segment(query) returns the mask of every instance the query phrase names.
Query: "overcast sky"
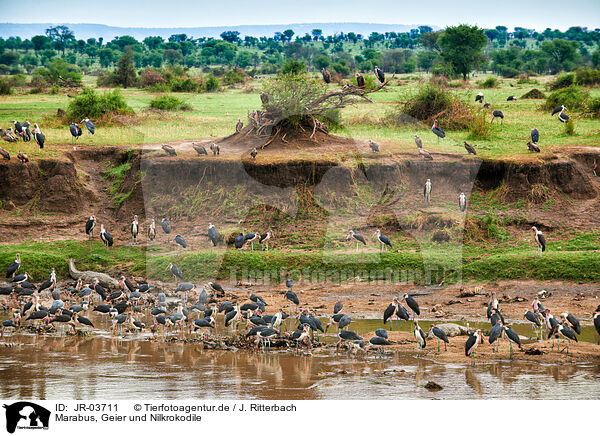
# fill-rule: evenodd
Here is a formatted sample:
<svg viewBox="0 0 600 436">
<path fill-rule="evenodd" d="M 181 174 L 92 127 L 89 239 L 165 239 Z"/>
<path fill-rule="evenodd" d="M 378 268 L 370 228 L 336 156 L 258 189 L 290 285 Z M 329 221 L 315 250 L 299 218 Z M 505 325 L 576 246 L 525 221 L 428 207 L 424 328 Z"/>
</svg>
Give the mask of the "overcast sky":
<svg viewBox="0 0 600 436">
<path fill-rule="evenodd" d="M 403 24 L 429 24 L 443 27 L 462 23 L 475 24 L 485 28 L 503 24 L 510 28 L 517 26 L 542 30 L 547 27 L 565 30 L 571 26 L 585 26 L 591 29 L 600 28 L 600 0 L 468 0 L 464 1 L 448 0 L 403 1 L 395 0 L 360 1 L 342 0 L 222 0 L 218 1 L 176 0 L 94 0 L 90 1 L 56 0 L 0 0 L 0 21 L 18 23 L 95 23 L 126 27 L 181 27 L 259 24 L 277 24 L 323 22 L 349 22 Z"/>
</svg>

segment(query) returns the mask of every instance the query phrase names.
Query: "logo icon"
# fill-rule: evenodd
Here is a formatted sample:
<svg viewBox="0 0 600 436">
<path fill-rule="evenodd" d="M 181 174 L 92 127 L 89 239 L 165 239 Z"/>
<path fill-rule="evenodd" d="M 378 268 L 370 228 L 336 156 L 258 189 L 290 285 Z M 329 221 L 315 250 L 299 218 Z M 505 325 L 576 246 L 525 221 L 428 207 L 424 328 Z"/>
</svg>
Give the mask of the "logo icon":
<svg viewBox="0 0 600 436">
<path fill-rule="evenodd" d="M 51 412 L 47 409 L 34 403 L 25 401 L 21 401 L 8 405 L 4 405 L 6 417 L 6 428 L 9 433 L 14 433 L 17 427 L 21 429 L 48 429 Z"/>
</svg>

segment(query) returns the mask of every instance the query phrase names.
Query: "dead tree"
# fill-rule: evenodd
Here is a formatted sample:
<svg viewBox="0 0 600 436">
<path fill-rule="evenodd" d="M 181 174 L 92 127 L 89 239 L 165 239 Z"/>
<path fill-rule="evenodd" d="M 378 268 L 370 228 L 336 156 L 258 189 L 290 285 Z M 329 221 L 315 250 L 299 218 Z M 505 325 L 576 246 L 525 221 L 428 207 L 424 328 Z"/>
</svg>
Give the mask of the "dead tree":
<svg viewBox="0 0 600 436">
<path fill-rule="evenodd" d="M 368 98 L 368 94 L 379 91 L 388 84 L 389 80 L 372 90 L 368 90 L 349 83 L 344 84 L 340 89 L 327 92 L 305 104 L 301 113 L 296 116 L 294 122 L 289 122 L 288 117 L 284 115 L 284 107 L 275 103 L 269 105 L 269 110 L 263 109 L 253 111 L 248 115 L 249 125 L 237 134 L 252 135 L 267 139 L 260 148 L 264 148 L 278 138 L 283 142 L 287 142 L 285 138 L 291 130 L 297 130 L 303 132 L 312 140 L 318 130 L 328 135 L 329 130 L 327 125 L 317 118 L 325 116 L 328 111 L 342 108 L 360 101 L 373 102 Z"/>
</svg>

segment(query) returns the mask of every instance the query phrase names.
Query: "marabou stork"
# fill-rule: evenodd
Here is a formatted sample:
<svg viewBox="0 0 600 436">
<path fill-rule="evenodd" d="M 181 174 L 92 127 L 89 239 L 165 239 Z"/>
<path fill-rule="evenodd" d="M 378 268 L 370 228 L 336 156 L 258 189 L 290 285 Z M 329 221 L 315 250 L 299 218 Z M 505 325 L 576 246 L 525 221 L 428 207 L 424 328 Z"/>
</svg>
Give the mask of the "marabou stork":
<svg viewBox="0 0 600 436">
<path fill-rule="evenodd" d="M 377 229 L 374 235 L 376 236 L 381 245 L 381 247 L 380 251 L 384 251 L 386 249 L 386 245 L 390 247 L 388 248 L 393 248 L 390 239 L 386 236 L 381 234 L 381 230 Z"/>
<path fill-rule="evenodd" d="M 439 125 L 438 127 L 438 122 L 436 118 L 431 129 L 433 133 L 437 136 L 437 141 L 439 144 L 439 139 L 441 138 L 445 138 L 445 136 L 446 136 L 444 131 Z"/>
<path fill-rule="evenodd" d="M 40 292 L 46 289 L 51 289 L 55 288 L 57 280 L 55 270 L 56 269 L 52 268 L 51 273 L 48 279 L 39 286 L 38 292 Z"/>
<path fill-rule="evenodd" d="M 484 94 L 481 92 L 479 92 L 475 97 L 475 102 L 483 103 L 484 98 Z"/>
<path fill-rule="evenodd" d="M 347 240 L 351 239 L 352 237 L 356 243 L 356 252 L 358 252 L 359 248 L 359 244 L 361 243 L 366 246 L 366 242 L 363 236 L 360 234 L 351 229 L 346 239 Z"/>
<path fill-rule="evenodd" d="M 569 120 L 569 116 L 563 112 L 566 108 L 562 110 L 561 110 L 559 114 L 558 115 L 558 119 L 563 123 L 567 123 Z"/>
<path fill-rule="evenodd" d="M 287 299 L 290 304 L 290 313 L 291 311 L 291 304 L 293 303 L 296 307 L 296 312 L 298 311 L 298 307 L 300 303 L 298 298 L 296 294 L 292 290 L 288 290 L 285 294 L 285 298 Z"/>
<path fill-rule="evenodd" d="M 414 315 L 420 315 L 420 310 L 418 302 L 413 297 L 408 294 L 404 294 L 404 296 L 403 297 L 406 303 L 409 307 L 414 313 L 413 315 L 413 319 L 414 319 Z"/>
<path fill-rule="evenodd" d="M 161 221 L 161 226 L 165 234 L 170 234 L 171 232 L 171 227 L 170 222 L 163 218 Z"/>
<path fill-rule="evenodd" d="M 599 305 L 594 313 L 592 317 L 594 326 L 599 336 L 600 336 L 600 305 Z"/>
<path fill-rule="evenodd" d="M 103 224 L 101 224 L 100 237 L 105 247 L 105 254 L 109 253 L 108 252 L 108 247 L 112 246 L 113 244 L 113 238 L 111 234 L 105 229 Z"/>
<path fill-rule="evenodd" d="M 45 141 L 45 137 L 38 125 L 37 123 L 34 123 L 35 128 L 33 134 L 35 140 L 38 145 L 38 155 L 44 147 Z"/>
<path fill-rule="evenodd" d="M 23 135 L 23 127 L 21 123 L 15 120 L 12 121 L 15 131 L 15 132 L 17 135 L 22 137 Z"/>
<path fill-rule="evenodd" d="M 481 331 L 482 330 L 478 329 L 468 338 L 465 344 L 465 355 L 471 358 L 471 362 L 473 363 L 472 359 L 474 358 L 475 353 L 474 353 L 479 343 L 483 341 L 483 336 Z"/>
<path fill-rule="evenodd" d="M 185 240 L 182 236 L 178 234 L 178 235 L 175 236 L 174 241 L 178 246 L 178 248 L 179 250 L 179 247 L 186 248 L 187 248 L 187 244 Z"/>
<path fill-rule="evenodd" d="M 507 101 L 516 101 L 517 99 L 517 97 L 513 95 L 507 97 Z"/>
<path fill-rule="evenodd" d="M 154 241 L 156 237 L 156 230 L 155 219 L 152 219 L 150 226 L 148 228 L 148 240 L 150 241 Z"/>
<path fill-rule="evenodd" d="M 77 123 L 72 123 L 69 127 L 70 132 L 72 136 L 72 141 L 77 142 L 77 141 L 82 134 L 82 130 Z"/>
<path fill-rule="evenodd" d="M 426 346 L 426 338 L 425 334 L 421 328 L 420 328 L 417 320 L 414 321 L 414 326 L 413 333 L 417 342 L 417 350 L 424 350 Z"/>
<path fill-rule="evenodd" d="M 533 331 L 535 328 L 536 332 L 536 337 L 539 339 L 541 336 L 541 332 L 542 322 L 539 316 L 535 313 L 529 310 L 525 310 L 524 316 L 527 320 L 531 322 L 531 336 L 533 336 Z M 540 332 L 538 335 L 538 328 Z"/>
<path fill-rule="evenodd" d="M 558 347 L 559 353 L 566 350 L 568 355 L 569 346 L 571 340 L 578 342 L 578 340 L 574 332 L 570 328 L 565 325 L 561 324 L 557 324 L 550 333 L 552 335 L 558 335 L 559 339 Z M 560 351 L 560 338 L 561 336 L 567 340 L 567 343 L 564 349 Z"/>
<path fill-rule="evenodd" d="M 390 330 L 392 330 L 392 317 L 396 311 L 398 305 L 398 301 L 396 297 L 394 297 L 392 301 L 385 310 L 383 314 L 383 325 L 384 323 L 384 326 L 388 319 L 390 322 Z"/>
<path fill-rule="evenodd" d="M 88 117 L 86 117 L 80 122 L 84 124 L 88 132 L 88 136 L 89 134 L 94 135 L 95 133 L 95 127 Z"/>
<path fill-rule="evenodd" d="M 499 347 L 499 341 L 502 336 L 503 331 L 504 331 L 502 322 L 497 322 L 492 328 L 490 331 L 489 338 L 488 337 L 490 345 L 492 345 L 492 350 L 496 353 Z M 493 345 L 496 341 L 496 349 L 494 349 Z"/>
<path fill-rule="evenodd" d="M 166 269 L 171 271 L 172 275 L 173 274 L 177 281 L 179 280 L 183 280 L 183 278 L 182 271 L 175 265 L 171 263 L 167 266 L 167 268 Z"/>
<path fill-rule="evenodd" d="M 89 234 L 89 239 L 93 239 L 93 231 L 96 225 L 96 219 L 94 215 L 91 215 L 89 219 L 87 221 L 85 227 L 85 231 L 88 236 Z"/>
<path fill-rule="evenodd" d="M 502 111 L 498 110 L 494 110 L 492 114 L 493 115 L 492 118 L 491 122 L 498 119 L 498 118 L 502 120 L 502 124 L 503 123 L 504 115 Z"/>
<path fill-rule="evenodd" d="M 256 240 L 260 239 L 260 235 L 258 233 L 250 232 L 251 233 L 247 233 L 244 237 L 244 244 L 246 244 L 250 243 L 251 245 L 251 249 L 253 252 L 253 245 Z"/>
<path fill-rule="evenodd" d="M 572 314 L 565 312 L 561 314 L 562 323 L 565 324 L 574 331 L 577 335 L 581 335 L 581 328 L 579 320 L 572 315 Z"/>
<path fill-rule="evenodd" d="M 445 347 L 445 351 L 447 351 L 447 345 L 449 342 L 447 336 L 443 330 L 436 326 L 433 326 L 431 330 L 433 334 L 437 339 L 438 347 L 438 353 L 439 351 L 439 344 L 440 340 L 444 342 Z"/>
<path fill-rule="evenodd" d="M 260 235 L 259 242 L 263 247 L 263 250 L 269 251 L 269 241 L 273 236 L 273 232 L 270 230 Z"/>
<path fill-rule="evenodd" d="M 541 231 L 540 231 L 534 226 L 533 225 L 532 230 L 534 233 L 534 238 L 538 246 L 539 252 L 539 256 L 542 257 L 542 253 L 546 250 L 546 243 L 545 238 Z"/>
<path fill-rule="evenodd" d="M 209 280 L 208 285 L 212 290 L 214 294 L 218 297 L 222 297 L 226 294 L 224 289 L 219 283 L 210 281 Z"/>
<path fill-rule="evenodd" d="M 21 260 L 20 255 L 18 252 L 16 255 L 15 261 L 10 264 L 7 269 L 6 278 L 14 278 L 21 265 Z"/>
<path fill-rule="evenodd" d="M 139 231 L 138 215 L 134 215 L 134 218 L 131 224 L 130 229 L 133 241 L 133 244 L 137 244 L 137 238 Z"/>
<path fill-rule="evenodd" d="M 563 112 L 561 111 L 567 110 L 566 106 L 562 105 L 558 105 L 560 106 L 555 107 L 551 115 L 553 116 L 558 113 Z"/>
<path fill-rule="evenodd" d="M 519 336 L 510 326 L 505 326 L 503 332 L 509 343 L 510 347 L 510 355 L 512 359 L 513 353 L 513 348 L 512 344 L 515 343 L 521 350 L 521 344 Z"/>
<path fill-rule="evenodd" d="M 336 302 L 334 306 L 333 313 L 335 314 L 339 313 L 342 309 L 343 307 L 343 303 L 338 301 L 339 302 Z"/>
<path fill-rule="evenodd" d="M 244 240 L 244 235 L 241 231 L 235 238 L 234 243 L 235 248 L 237 249 L 241 249 L 243 248 L 245 239 Z"/>
<path fill-rule="evenodd" d="M 209 147 L 213 154 L 213 156 L 220 155 L 220 147 L 218 144 L 212 143 Z"/>
</svg>

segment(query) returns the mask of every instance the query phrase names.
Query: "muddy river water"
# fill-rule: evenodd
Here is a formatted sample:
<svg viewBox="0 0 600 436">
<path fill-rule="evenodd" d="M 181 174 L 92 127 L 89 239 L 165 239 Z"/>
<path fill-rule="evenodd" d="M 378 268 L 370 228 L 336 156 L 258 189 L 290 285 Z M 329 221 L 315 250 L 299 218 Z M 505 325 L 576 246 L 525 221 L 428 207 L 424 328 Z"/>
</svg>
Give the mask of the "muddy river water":
<svg viewBox="0 0 600 436">
<path fill-rule="evenodd" d="M 20 332 L 9 334 L 2 339 L 0 361 L 0 397 L 26 399 L 183 399 L 187 398 L 210 399 L 401 399 L 423 398 L 450 399 L 484 399 L 501 398 L 524 399 L 549 399 L 600 398 L 600 367 L 596 364 L 545 364 L 515 360 L 497 361 L 492 363 L 462 364 L 437 363 L 427 357 L 401 351 L 352 356 L 343 351 L 325 350 L 310 356 L 278 351 L 259 352 L 203 350 L 200 344 L 151 341 L 145 336 L 127 335 L 123 337 L 112 337 L 107 331 L 99 329 L 86 337 L 59 334 L 39 336 Z M 358 320 L 352 325 L 359 333 L 372 331 L 382 323 L 378 320 Z M 444 388 L 432 393 L 423 387 L 427 381 L 434 381 Z M 588 325 L 581 336 L 596 341 L 595 334 Z M 518 325 L 521 334 L 529 334 L 529 325 Z M 335 340 L 333 333 L 326 341 Z"/>
</svg>

